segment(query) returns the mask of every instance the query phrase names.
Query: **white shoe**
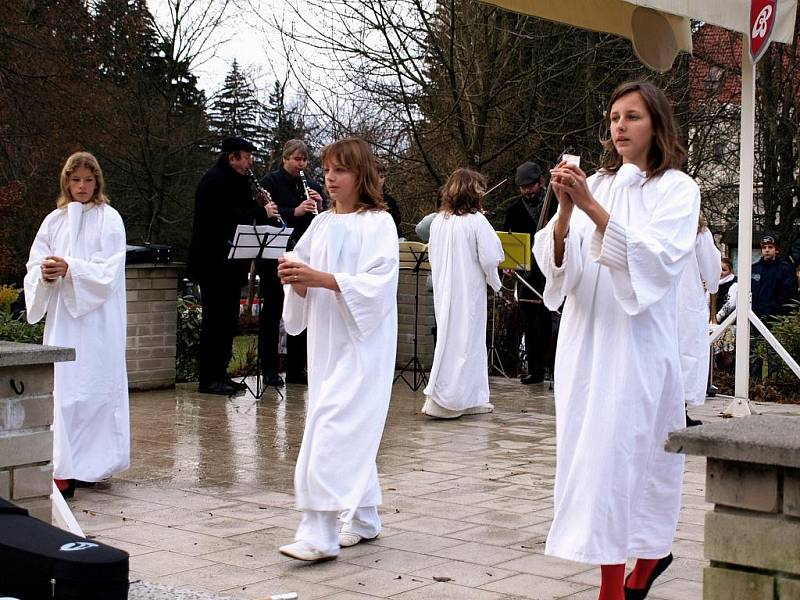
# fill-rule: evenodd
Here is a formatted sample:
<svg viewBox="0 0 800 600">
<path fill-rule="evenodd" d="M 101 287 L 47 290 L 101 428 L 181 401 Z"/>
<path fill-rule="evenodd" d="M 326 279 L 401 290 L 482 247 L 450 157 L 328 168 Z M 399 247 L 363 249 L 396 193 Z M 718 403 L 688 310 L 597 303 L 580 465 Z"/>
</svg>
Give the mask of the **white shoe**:
<svg viewBox="0 0 800 600">
<path fill-rule="evenodd" d="M 465 409 L 463 412 L 464 415 L 472 415 L 485 414 L 494 412 L 494 408 L 493 404 L 489 403 L 485 403 L 485 404 Z"/>
<path fill-rule="evenodd" d="M 453 419 L 461 417 L 465 412 L 460 411 L 453 411 L 445 408 L 439 405 L 429 397 L 426 397 L 425 402 L 422 408 L 421 412 L 429 417 L 443 419 Z"/>
<path fill-rule="evenodd" d="M 364 541 L 370 541 L 375 539 L 378 537 L 377 535 L 371 538 L 367 538 L 356 533 L 352 532 L 340 532 L 338 538 L 340 547 L 351 547 L 356 545 Z"/>
<path fill-rule="evenodd" d="M 337 559 L 338 553 L 331 554 L 323 552 L 305 541 L 298 541 L 290 544 L 279 547 L 279 552 L 282 554 L 298 560 L 311 562 Z"/>
</svg>

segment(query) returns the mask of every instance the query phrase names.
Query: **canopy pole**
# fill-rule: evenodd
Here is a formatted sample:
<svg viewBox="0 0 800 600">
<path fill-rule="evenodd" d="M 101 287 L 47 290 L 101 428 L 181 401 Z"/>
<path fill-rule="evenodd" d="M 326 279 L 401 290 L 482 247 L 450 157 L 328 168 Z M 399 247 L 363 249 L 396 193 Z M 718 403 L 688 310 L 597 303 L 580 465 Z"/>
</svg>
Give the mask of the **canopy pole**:
<svg viewBox="0 0 800 600">
<path fill-rule="evenodd" d="M 751 281 L 753 200 L 755 97 L 756 85 L 755 78 L 756 66 L 749 54 L 750 40 L 748 35 L 743 34 L 742 39 L 741 117 L 740 174 L 738 234 L 736 334 L 735 398 L 722 413 L 732 416 L 745 416 L 753 413 L 748 397 L 749 392 L 750 336 L 749 322 Z"/>
</svg>

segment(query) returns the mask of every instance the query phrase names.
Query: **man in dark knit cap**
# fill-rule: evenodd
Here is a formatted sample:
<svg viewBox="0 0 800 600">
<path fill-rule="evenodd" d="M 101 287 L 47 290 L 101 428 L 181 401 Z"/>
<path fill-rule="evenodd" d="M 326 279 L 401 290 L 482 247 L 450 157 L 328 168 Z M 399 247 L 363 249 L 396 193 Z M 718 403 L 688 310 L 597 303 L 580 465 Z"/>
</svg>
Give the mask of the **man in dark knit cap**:
<svg viewBox="0 0 800 600">
<path fill-rule="evenodd" d="M 199 368 L 199 392 L 204 393 L 230 395 L 244 388 L 243 384 L 237 384 L 228 377 L 227 370 L 232 354 L 232 344 L 238 328 L 241 288 L 245 285 L 250 263 L 246 260 L 227 260 L 236 228 L 240 224 L 264 224 L 277 214 L 277 209 L 271 201 L 262 208 L 255 202 L 247 174 L 252 164 L 253 145 L 243 138 L 229 137 L 222 141 L 220 154 L 215 165 L 203 175 L 197 187 L 192 236 L 188 259 L 188 276 L 200 285 L 202 309 Z"/>
<path fill-rule="evenodd" d="M 520 379 L 523 384 L 541 383 L 544 379 L 544 373 L 552 332 L 552 317 L 540 298 L 526 286 L 518 283 L 518 296 L 520 309 L 524 322 L 525 346 L 529 372 Z M 531 161 L 520 164 L 516 171 L 515 182 L 519 189 L 520 194 L 507 211 L 504 224 L 505 231 L 530 234 L 531 243 L 536 232 L 545 194 L 544 180 L 539 166 Z M 532 258 L 531 270 L 525 274 L 525 280 L 540 293 L 544 290 L 545 277 Z"/>
</svg>

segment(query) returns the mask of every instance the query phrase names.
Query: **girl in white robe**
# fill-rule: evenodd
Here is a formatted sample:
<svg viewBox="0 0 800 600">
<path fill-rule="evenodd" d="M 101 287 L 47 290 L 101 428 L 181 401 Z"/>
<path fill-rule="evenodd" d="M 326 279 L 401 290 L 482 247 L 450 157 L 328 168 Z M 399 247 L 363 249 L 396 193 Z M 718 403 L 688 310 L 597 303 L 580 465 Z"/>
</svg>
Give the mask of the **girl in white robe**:
<svg viewBox="0 0 800 600">
<path fill-rule="evenodd" d="M 708 379 L 710 359 L 709 327 L 710 321 L 710 314 L 707 294 L 716 294 L 719 284 L 719 276 L 721 255 L 714 242 L 713 236 L 705 223 L 705 219 L 701 217 L 692 255 L 682 276 L 678 288 L 678 308 L 679 340 L 685 399 L 686 405 L 702 405 L 705 401 Z M 701 424 L 689 417 L 687 412 L 686 417 L 687 425 Z"/>
<path fill-rule="evenodd" d="M 546 306 L 555 311 L 566 298 L 559 334 L 554 379 L 557 426 L 557 458 L 554 517 L 545 549 L 547 555 L 601 565 L 600 600 L 622 600 L 645 597 L 655 578 L 669 565 L 681 496 L 683 456 L 663 451 L 668 433 L 684 427 L 684 402 L 677 327 L 676 284 L 692 256 L 699 213 L 700 193 L 694 181 L 678 170 L 685 154 L 679 143 L 670 105 L 662 91 L 645 81 L 619 85 L 608 105 L 610 136 L 602 170 L 588 179 L 578 166 L 562 162 L 552 172 L 552 184 L 559 200 L 559 212 L 535 237 L 534 253 L 547 279 L 544 296 Z M 634 571 L 624 580 L 625 560 L 638 557 Z"/>
<path fill-rule="evenodd" d="M 487 304 L 486 289 L 487 284 L 496 292 L 501 286 L 497 266 L 504 256 L 502 245 L 496 233 L 481 211 L 481 200 L 486 188 L 485 177 L 469 169 L 457 169 L 442 188 L 442 206 L 431 226 L 429 247 L 437 331 L 437 340 L 428 384 L 424 391 L 426 397 L 422 413 L 435 418 L 456 418 L 466 414 L 492 413 L 494 407 L 489 401 L 486 338 Z"/>
<path fill-rule="evenodd" d="M 337 557 L 341 546 L 348 546 L 376 537 L 382 528 L 376 507 L 383 501 L 375 462 L 389 406 L 394 370 L 397 336 L 398 245 L 395 225 L 381 198 L 375 161 L 365 141 L 354 138 L 336 142 L 325 148 L 321 156 L 327 188 L 333 203 L 332 209 L 315 218 L 290 257 L 279 260 L 279 275 L 286 288 L 283 316 L 287 332 L 295 336 L 307 328 L 309 389 L 305 429 L 295 472 L 296 504 L 304 512 L 293 543 L 280 548 L 281 553 L 300 560 L 313 561 Z M 344 524 L 338 532 L 337 518 Z"/>
<path fill-rule="evenodd" d="M 105 195 L 103 175 L 96 160 L 91 154 L 80 152 L 69 157 L 61 173 L 61 192 L 56 209 L 44 219 L 31 248 L 24 284 L 28 321 L 34 324 L 46 316 L 44 344 L 76 348 L 76 361 L 55 363 L 53 428 L 54 436 L 53 464 L 55 481 L 67 498 L 73 494 L 76 483 L 101 481 L 129 468 L 130 437 L 126 351 L 125 231 L 121 217 L 109 204 Z"/>
</svg>

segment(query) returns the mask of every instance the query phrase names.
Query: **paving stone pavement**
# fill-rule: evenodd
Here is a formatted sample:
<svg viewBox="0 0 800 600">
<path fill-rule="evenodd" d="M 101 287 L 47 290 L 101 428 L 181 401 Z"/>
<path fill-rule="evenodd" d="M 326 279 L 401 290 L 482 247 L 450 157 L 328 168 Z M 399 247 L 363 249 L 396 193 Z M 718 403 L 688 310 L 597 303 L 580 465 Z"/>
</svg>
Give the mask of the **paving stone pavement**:
<svg viewBox="0 0 800 600">
<path fill-rule="evenodd" d="M 92 489 L 79 489 L 70 504 L 86 534 L 131 553 L 132 598 L 214 598 L 265 599 L 277 593 L 296 592 L 300 599 L 351 600 L 372 598 L 465 600 L 544 599 L 597 600 L 599 568 L 543 556 L 544 543 L 551 520 L 555 451 L 553 397 L 546 384 L 522 386 L 516 380 L 490 379 L 496 413 L 435 422 L 418 413 L 422 403 L 421 390 L 414 394 L 402 381 L 395 385 L 390 413 L 378 460 L 384 496 L 381 512 L 385 528 L 378 540 L 342 550 L 338 560 L 308 566 L 278 554 L 277 547 L 291 541 L 300 515 L 293 507 L 293 470 L 302 435 L 306 387 L 289 385 L 284 399 L 270 388 L 260 401 L 247 394 L 232 399 L 195 393 L 193 386 L 131 395 L 132 469 Z M 701 600 L 702 588 L 704 513 L 712 507 L 704 501 L 705 459 L 688 456 L 679 525 L 673 550 L 676 560 L 649 593 L 652 600 Z M 712 421 L 727 402 L 716 398 L 691 414 Z M 758 411 L 800 416 L 800 406 L 758 405 Z"/>
</svg>

